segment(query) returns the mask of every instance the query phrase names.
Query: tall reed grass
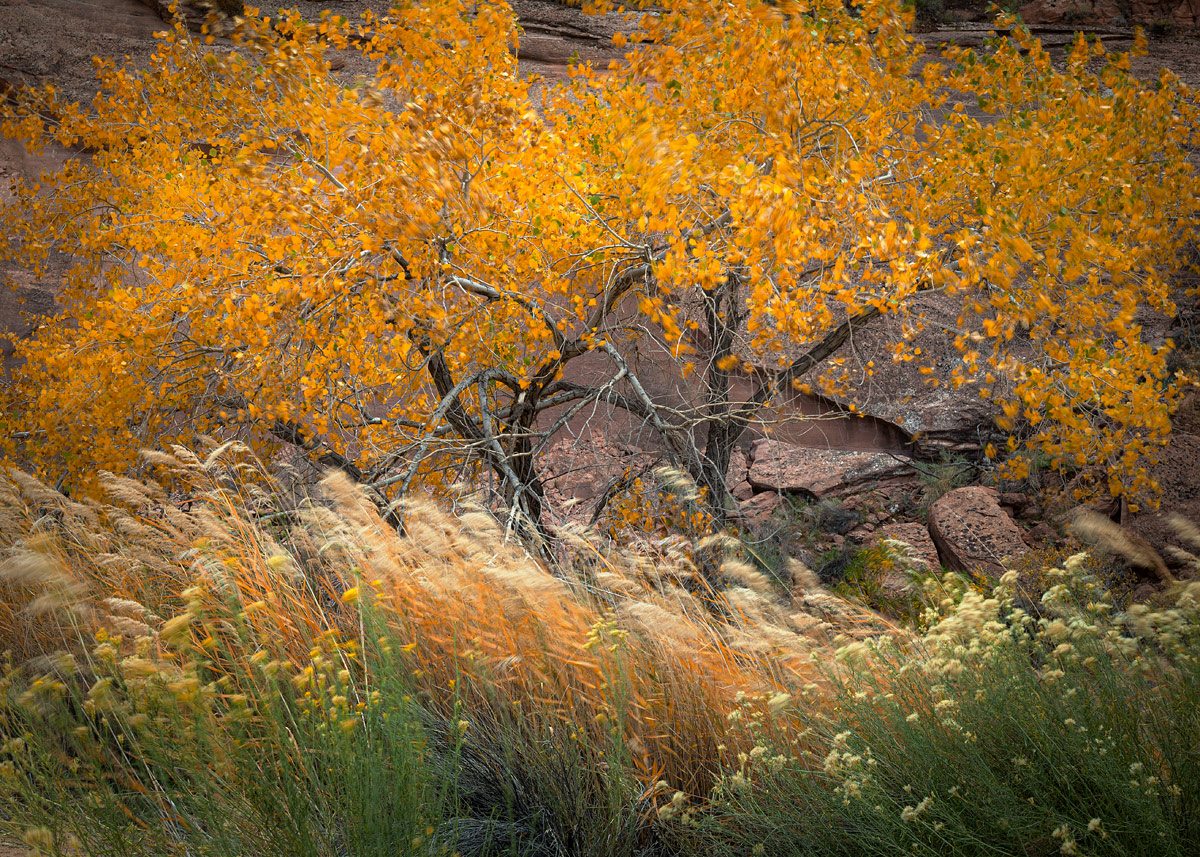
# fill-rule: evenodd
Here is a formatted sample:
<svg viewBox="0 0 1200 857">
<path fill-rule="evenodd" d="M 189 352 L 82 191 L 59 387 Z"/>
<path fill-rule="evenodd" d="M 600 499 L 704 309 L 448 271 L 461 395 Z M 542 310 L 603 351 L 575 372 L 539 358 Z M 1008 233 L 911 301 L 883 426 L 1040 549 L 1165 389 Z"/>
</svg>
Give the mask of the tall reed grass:
<svg viewBox="0 0 1200 857">
<path fill-rule="evenodd" d="M 237 445 L 223 445 L 200 457 L 184 449 L 147 454 L 156 482 L 104 476 L 105 500 L 71 500 L 19 471 L 0 479 L 0 644 L 8 653 L 0 688 L 0 828 L 42 853 L 105 855 L 426 855 L 957 854 L 1183 854 L 1200 835 L 1200 587 L 1179 582 L 1170 608 L 1118 610 L 1077 558 L 1047 573 L 1055 583 L 1032 616 L 1013 572 L 990 594 L 951 577 L 931 582 L 917 634 L 823 591 L 809 571 L 796 565 L 789 599 L 739 556 L 737 544 L 722 536 L 615 549 L 583 533 L 564 533 L 561 560 L 551 567 L 508 540 L 486 509 L 462 499 L 453 513 L 425 500 L 405 503 L 400 533 L 343 477 L 330 475 L 312 495 L 289 494 Z"/>
<path fill-rule="evenodd" d="M 160 845 L 190 842 L 189 829 L 220 839 L 217 829 L 255 827 L 259 810 L 294 821 L 304 814 L 260 796 L 243 800 L 248 816 L 230 805 L 255 782 L 309 783 L 289 800 L 330 801 L 294 718 L 321 715 L 303 728 L 358 736 L 385 716 L 412 729 L 430 781 L 405 788 L 444 795 L 452 779 L 456 836 L 487 850 L 487 839 L 554 840 L 554 852 L 593 853 L 609 838 L 619 854 L 659 822 L 656 809 L 665 791 L 704 796 L 712 788 L 732 752 L 726 718 L 741 695 L 809 694 L 823 679 L 815 666 L 837 638 L 877 631 L 873 616 L 812 588 L 795 608 L 777 602 L 766 579 L 736 559 L 723 539 L 663 546 L 655 563 L 642 552 L 601 551 L 584 536 L 567 537 L 571 560 L 550 570 L 510 542 L 484 509 L 465 504 L 454 516 L 422 500 L 405 503 L 401 535 L 342 476 L 329 476 L 320 495 L 294 502 L 237 446 L 225 445 L 201 459 L 185 450 L 147 455 L 162 479 L 146 483 L 105 475 L 106 502 L 72 501 L 19 472 L 0 484 L 0 541 L 6 551 L 0 637 L 13 658 L 9 684 L 25 687 L 8 716 L 7 732 L 32 731 L 46 693 L 67 719 L 41 735 L 78 732 L 81 743 L 54 750 L 69 759 L 87 758 L 87 741 L 114 751 L 97 756 L 89 781 L 113 765 L 137 792 L 158 796 L 135 811 L 125 802 L 98 827 L 87 812 L 73 822 L 76 838 L 126 817 Z M 209 814 L 180 807 L 197 790 L 190 778 L 176 797 L 155 772 L 165 764 L 229 787 L 206 798 Z M 62 806 L 83 784 L 54 776 L 63 769 L 52 753 L 24 774 L 67 789 L 47 805 Z M 730 585 L 717 589 L 695 570 L 697 552 L 716 553 Z M 374 764 L 351 753 L 326 767 L 352 779 L 342 767 Z M 256 780 L 257 751 L 265 747 L 281 752 Z M 200 764 L 210 751 L 234 768 Z M 400 740 L 384 729 L 383 748 Z"/>
</svg>

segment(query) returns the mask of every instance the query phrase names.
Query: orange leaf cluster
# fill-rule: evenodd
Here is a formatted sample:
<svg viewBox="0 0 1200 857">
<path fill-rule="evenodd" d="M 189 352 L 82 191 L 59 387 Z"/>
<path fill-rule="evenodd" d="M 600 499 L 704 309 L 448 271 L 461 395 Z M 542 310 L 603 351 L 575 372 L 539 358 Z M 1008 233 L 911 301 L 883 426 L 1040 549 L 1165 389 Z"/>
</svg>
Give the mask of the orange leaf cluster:
<svg viewBox="0 0 1200 857">
<path fill-rule="evenodd" d="M 674 0 L 642 18 L 626 59 L 603 72 L 578 64 L 566 84 L 534 88 L 516 67 L 517 20 L 504 2 L 400 2 L 387 17 L 265 20 L 250 12 L 229 51 L 197 45 L 181 27 L 163 37 L 149 69 L 100 64 L 103 89 L 89 110 L 57 103 L 52 93 L 4 109 L 3 130 L 35 148 L 54 140 L 92 153 L 19 192 L 0 217 L 13 226 L 0 251 L 35 266 L 59 249 L 79 260 L 61 295 L 62 316 L 19 347 L 26 366 L 4 399 L 10 451 L 82 482 L 97 468 L 127 468 L 140 447 L 235 430 L 261 450 L 292 442 L 321 462 L 345 462 L 388 488 L 447 479 L 470 466 L 487 425 L 516 420 L 530 400 L 553 401 L 565 364 L 582 354 L 628 351 L 652 328 L 686 369 L 698 352 L 687 297 L 738 277 L 749 313 L 737 354 L 766 366 L 864 309 L 919 318 L 923 293 L 942 290 L 962 298 L 956 383 L 981 376 L 1009 422 L 1060 464 L 1103 464 L 1118 492 L 1147 487 L 1142 463 L 1169 433 L 1168 346 L 1144 341 L 1144 314 L 1172 311 L 1168 279 L 1196 225 L 1197 176 L 1187 159 L 1198 129 L 1196 96 L 1168 73 L 1152 88 L 1131 77 L 1127 59 L 1080 40 L 1061 70 L 1026 32 L 928 63 L 908 33 L 909 14 L 897 0 L 791 2 Z M 349 87 L 329 73 L 328 49 L 356 49 L 378 64 L 373 79 Z M 897 341 L 897 359 L 913 359 L 907 343 Z"/>
</svg>

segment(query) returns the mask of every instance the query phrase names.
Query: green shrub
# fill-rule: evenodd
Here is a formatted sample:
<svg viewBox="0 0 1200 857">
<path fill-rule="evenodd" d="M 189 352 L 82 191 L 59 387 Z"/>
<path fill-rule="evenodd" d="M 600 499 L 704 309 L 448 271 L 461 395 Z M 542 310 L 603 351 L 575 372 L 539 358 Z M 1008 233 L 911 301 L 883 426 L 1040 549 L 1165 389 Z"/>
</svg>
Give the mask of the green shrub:
<svg viewBox="0 0 1200 857">
<path fill-rule="evenodd" d="M 854 551 L 843 551 L 839 557 L 844 564 L 840 576 L 833 586 L 834 593 L 851 601 L 860 603 L 903 621 L 910 626 L 919 626 L 927 607 L 949 595 L 961 596 L 962 582 L 955 578 L 937 575 L 924 559 L 914 555 L 910 546 L 894 540 L 879 538 Z M 931 594 L 936 589 L 936 599 L 931 603 Z"/>
<path fill-rule="evenodd" d="M 1013 605 L 1014 572 L 992 598 L 971 591 L 915 646 L 893 639 L 872 647 L 857 643 L 842 651 L 842 660 L 854 668 L 837 680 L 837 713 L 812 727 L 823 746 L 809 753 L 763 740 L 756 759 L 727 775 L 702 826 L 701 846 L 717 853 L 792 855 L 936 854 L 955 855 L 1185 855 L 1200 841 L 1200 614 L 1200 583 L 1180 590 L 1176 607 L 1156 613 L 1138 606 L 1114 617 L 1110 600 L 1093 579 L 1077 577 L 1082 556 L 1068 561 L 1044 599 L 1046 615 L 1037 621 Z"/>
<path fill-rule="evenodd" d="M 0 732 L 5 736 L 0 807 L 8 831 L 29 838 L 48 837 L 67 854 L 75 846 L 90 857 L 179 853 L 303 857 L 429 854 L 424 844 L 442 817 L 442 794 L 426 766 L 423 721 L 400 674 L 383 668 L 373 671 L 370 686 L 348 666 L 349 641 L 315 640 L 312 661 L 304 668 L 254 653 L 233 612 L 205 618 L 228 631 L 226 639 L 207 647 L 155 653 L 147 648 L 122 656 L 119 641 L 103 639 L 84 664 L 65 654 L 23 668 L 10 666 L 5 677 Z"/>
<path fill-rule="evenodd" d="M 1173 20 L 1165 18 L 1160 18 L 1154 20 L 1149 27 L 1149 33 L 1153 36 L 1160 38 L 1164 38 L 1172 36 L 1176 34 L 1178 28 Z"/>
<path fill-rule="evenodd" d="M 922 495 L 919 507 L 920 514 L 924 516 L 938 499 L 953 490 L 971 484 L 976 470 L 974 463 L 953 456 L 943 451 L 936 462 L 917 465 L 919 480 L 922 486 Z"/>
</svg>

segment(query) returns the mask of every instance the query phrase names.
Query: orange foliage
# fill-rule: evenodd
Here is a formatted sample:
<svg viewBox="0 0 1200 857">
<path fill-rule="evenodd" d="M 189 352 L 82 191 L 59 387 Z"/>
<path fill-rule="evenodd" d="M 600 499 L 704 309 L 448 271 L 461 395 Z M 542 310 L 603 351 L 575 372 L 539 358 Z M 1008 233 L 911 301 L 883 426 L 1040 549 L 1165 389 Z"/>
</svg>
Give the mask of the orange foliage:
<svg viewBox="0 0 1200 857">
<path fill-rule="evenodd" d="M 1129 75 L 1127 59 L 1080 41 L 1061 70 L 1027 33 L 925 64 L 899 0 L 873 0 L 851 11 L 839 0 L 812 3 L 675 0 L 642 19 L 626 61 L 603 72 L 577 65 L 568 83 L 534 90 L 515 65 L 516 19 L 505 3 L 431 0 L 355 24 L 326 14 L 319 23 L 247 17 L 231 51 L 205 48 L 176 27 L 144 71 L 100 63 L 103 90 L 89 110 L 59 103 L 50 90 L 4 111 L 4 130 L 35 148 L 53 139 L 92 152 L 20 193 L 0 217 L 13 226 L 1 250 L 32 265 L 63 249 L 79 261 L 61 296 L 62 316 L 19 347 L 27 364 L 3 401 L 9 452 L 82 483 L 98 468 L 127 469 L 142 446 L 236 431 L 262 451 L 286 442 L 359 475 L 384 495 L 483 463 L 509 486 L 507 500 L 520 501 L 553 415 L 576 402 L 622 403 L 656 426 L 622 357 L 653 329 L 687 374 L 710 358 L 724 370 L 734 357 L 702 353 L 688 301 L 736 279 L 747 313 L 735 351 L 739 359 L 782 368 L 784 349 L 815 344 L 846 319 L 913 314 L 921 291 L 942 290 L 962 297 L 957 381 L 981 375 L 1014 426 L 1061 464 L 1101 463 L 1117 492 L 1148 487 L 1142 463 L 1169 433 L 1168 347 L 1143 341 L 1140 313 L 1172 311 L 1167 279 L 1195 225 L 1197 178 L 1187 159 L 1198 126 L 1195 96 L 1168 72 L 1151 88 Z M 328 73 L 327 47 L 358 49 L 379 65 L 372 81 L 348 88 Z M 612 365 L 612 383 L 586 389 L 562 381 L 564 365 L 586 353 Z M 962 101 L 978 99 L 984 118 L 967 115 Z"/>
</svg>

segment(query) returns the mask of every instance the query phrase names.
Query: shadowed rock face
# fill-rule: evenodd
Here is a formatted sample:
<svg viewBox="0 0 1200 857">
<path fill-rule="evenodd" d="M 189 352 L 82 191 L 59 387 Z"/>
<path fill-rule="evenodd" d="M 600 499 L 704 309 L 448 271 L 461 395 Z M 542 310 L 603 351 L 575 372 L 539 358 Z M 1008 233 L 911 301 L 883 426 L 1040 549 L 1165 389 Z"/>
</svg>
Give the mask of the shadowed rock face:
<svg viewBox="0 0 1200 857">
<path fill-rule="evenodd" d="M 1161 461 L 1150 471 L 1162 489 L 1159 509 L 1146 508 L 1131 516 L 1129 527 L 1135 534 L 1160 551 L 1167 562 L 1178 567 L 1187 567 L 1176 551 L 1181 550 L 1195 554 L 1200 551 L 1200 545 L 1192 544 L 1173 527 L 1170 521 L 1171 515 L 1178 515 L 1200 528 L 1200 492 L 1196 483 L 1200 476 L 1200 435 L 1178 430 L 1172 437 L 1170 444 Z"/>
<path fill-rule="evenodd" d="M 30 333 L 38 317 L 53 313 L 55 309 L 55 296 L 60 289 L 63 277 L 70 264 L 70 258 L 60 253 L 50 259 L 46 272 L 40 276 L 10 262 L 0 260 L 0 379 L 6 378 L 15 366 L 14 342 Z M 10 200 L 10 181 L 19 178 L 33 178 L 43 172 L 60 168 L 69 157 L 78 157 L 62 147 L 49 147 L 40 157 L 33 157 L 16 141 L 0 138 L 0 203 Z"/>
<path fill-rule="evenodd" d="M 1033 0 L 1020 8 L 1020 13 L 1024 21 L 1033 24 L 1067 24 L 1085 21 L 1125 24 L 1133 23 L 1152 24 L 1165 21 L 1184 28 L 1200 27 L 1200 0 Z"/>
<path fill-rule="evenodd" d="M 0 0 L 0 99 L 10 86 L 54 84 L 66 100 L 89 102 L 97 89 L 93 56 L 129 56 L 133 62 L 144 62 L 153 51 L 154 33 L 164 29 L 163 21 L 140 0 Z M 63 255 L 51 260 L 47 271 L 41 277 L 10 263 L 0 261 L 0 379 L 13 369 L 13 339 L 27 335 L 38 316 L 54 312 L 54 299 L 71 260 Z M 42 172 L 59 168 L 67 159 L 80 156 L 58 146 L 49 146 L 40 157 L 30 156 L 18 142 L 0 137 L 0 200 L 8 200 L 12 179 L 36 179 Z"/>
<path fill-rule="evenodd" d="M 753 445 L 747 480 L 754 489 L 779 493 L 800 494 L 811 499 L 821 499 L 843 495 L 910 475 L 912 471 L 904 458 L 884 453 L 853 452 L 844 450 L 798 447 L 772 440 L 760 440 Z"/>
<path fill-rule="evenodd" d="M 36 281 L 25 271 L 0 262 L 0 281 L 14 284 L 15 288 L 0 287 L 0 380 L 17 366 L 14 354 L 14 341 L 29 335 L 38 316 L 50 315 L 54 310 L 54 288 L 46 285 L 44 281 Z"/>
</svg>

